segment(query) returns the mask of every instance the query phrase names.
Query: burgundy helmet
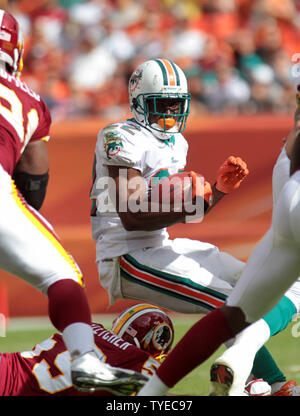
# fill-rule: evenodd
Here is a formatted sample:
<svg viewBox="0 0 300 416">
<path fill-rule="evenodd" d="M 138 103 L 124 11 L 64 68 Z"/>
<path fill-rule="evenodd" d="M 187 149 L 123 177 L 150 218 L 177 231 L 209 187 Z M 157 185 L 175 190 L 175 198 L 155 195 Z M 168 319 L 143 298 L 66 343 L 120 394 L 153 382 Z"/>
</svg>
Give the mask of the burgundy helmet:
<svg viewBox="0 0 300 416">
<path fill-rule="evenodd" d="M 0 9 L 0 60 L 6 63 L 11 70 L 12 75 L 18 75 L 21 73 L 23 66 L 23 61 L 22 57 L 23 53 L 23 37 L 19 25 L 17 21 L 12 15 L 5 11 Z"/>
<path fill-rule="evenodd" d="M 174 328 L 172 322 L 166 313 L 158 307 L 150 304 L 138 304 L 128 308 L 119 315 L 114 321 L 112 327 L 112 331 L 126 341 L 149 353 L 151 356 L 156 357 L 167 354 L 170 349 L 174 339 Z"/>
</svg>

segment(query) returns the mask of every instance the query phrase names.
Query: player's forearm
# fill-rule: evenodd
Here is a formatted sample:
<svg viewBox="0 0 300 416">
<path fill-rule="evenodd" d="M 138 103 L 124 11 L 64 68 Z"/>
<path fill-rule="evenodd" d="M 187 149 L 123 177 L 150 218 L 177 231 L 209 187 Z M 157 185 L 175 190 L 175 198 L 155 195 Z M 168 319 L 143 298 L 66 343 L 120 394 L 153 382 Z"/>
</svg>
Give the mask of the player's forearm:
<svg viewBox="0 0 300 416">
<path fill-rule="evenodd" d="M 160 204 L 147 201 L 139 205 L 134 204 L 134 211 L 129 203 L 127 206 L 126 212 L 122 212 L 119 204 L 117 211 L 124 227 L 128 231 L 153 231 L 172 226 L 178 223 L 184 223 L 193 221 L 195 219 L 203 218 L 208 208 L 208 203 L 200 196 L 191 201 L 181 201 L 180 203 Z M 221 197 L 218 193 L 217 199 Z"/>
<path fill-rule="evenodd" d="M 186 214 L 183 212 L 142 212 L 141 211 L 134 213 L 126 213 L 126 215 L 119 213 L 122 223 L 123 227 L 128 231 L 153 231 L 165 228 L 181 222 L 184 222 Z"/>
<path fill-rule="evenodd" d="M 216 188 L 216 182 L 212 187 L 213 202 L 212 205 L 205 210 L 205 214 L 206 214 L 221 200 L 226 194 L 220 191 Z"/>
<path fill-rule="evenodd" d="M 35 175 L 29 174 L 25 172 L 14 172 L 13 178 L 17 187 L 22 194 L 28 204 L 35 208 L 36 210 L 40 209 L 44 201 L 46 194 L 47 187 L 49 178 L 49 173 L 47 172 L 41 175 Z"/>
</svg>

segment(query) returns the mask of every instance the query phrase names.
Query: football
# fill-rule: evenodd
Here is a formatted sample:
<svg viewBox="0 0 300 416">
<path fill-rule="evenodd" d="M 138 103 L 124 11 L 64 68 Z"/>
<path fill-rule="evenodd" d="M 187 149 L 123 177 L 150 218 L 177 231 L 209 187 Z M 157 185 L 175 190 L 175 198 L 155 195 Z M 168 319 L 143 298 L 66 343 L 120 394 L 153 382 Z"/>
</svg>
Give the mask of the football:
<svg viewBox="0 0 300 416">
<path fill-rule="evenodd" d="M 152 185 L 149 192 L 148 196 L 150 203 L 157 203 L 164 206 L 175 206 L 182 207 L 182 203 L 188 201 L 192 202 L 192 179 L 190 176 L 189 172 L 181 172 L 169 176 L 162 179 L 156 185 Z"/>
</svg>

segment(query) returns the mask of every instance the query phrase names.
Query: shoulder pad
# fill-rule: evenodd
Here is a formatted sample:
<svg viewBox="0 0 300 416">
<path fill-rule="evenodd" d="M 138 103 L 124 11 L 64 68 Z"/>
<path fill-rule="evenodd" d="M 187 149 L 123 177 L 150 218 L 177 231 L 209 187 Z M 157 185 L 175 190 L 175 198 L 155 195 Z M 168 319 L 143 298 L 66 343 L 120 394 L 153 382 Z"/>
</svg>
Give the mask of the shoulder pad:
<svg viewBox="0 0 300 416">
<path fill-rule="evenodd" d="M 104 138 L 108 138 L 117 137 L 118 135 L 121 137 L 123 137 L 122 132 L 120 129 L 121 125 L 121 123 L 112 123 L 103 128 L 101 132 Z"/>
</svg>

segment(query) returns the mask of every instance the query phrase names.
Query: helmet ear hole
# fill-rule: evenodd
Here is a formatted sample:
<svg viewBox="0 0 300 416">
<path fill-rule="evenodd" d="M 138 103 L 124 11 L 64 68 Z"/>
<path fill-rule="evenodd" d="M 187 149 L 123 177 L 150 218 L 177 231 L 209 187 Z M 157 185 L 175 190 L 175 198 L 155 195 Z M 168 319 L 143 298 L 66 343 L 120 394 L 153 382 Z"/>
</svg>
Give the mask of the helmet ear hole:
<svg viewBox="0 0 300 416">
<path fill-rule="evenodd" d="M 137 109 L 138 107 L 138 103 L 137 98 L 134 97 L 132 100 L 132 104 L 134 109 Z"/>
</svg>

